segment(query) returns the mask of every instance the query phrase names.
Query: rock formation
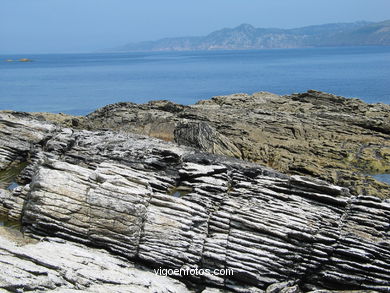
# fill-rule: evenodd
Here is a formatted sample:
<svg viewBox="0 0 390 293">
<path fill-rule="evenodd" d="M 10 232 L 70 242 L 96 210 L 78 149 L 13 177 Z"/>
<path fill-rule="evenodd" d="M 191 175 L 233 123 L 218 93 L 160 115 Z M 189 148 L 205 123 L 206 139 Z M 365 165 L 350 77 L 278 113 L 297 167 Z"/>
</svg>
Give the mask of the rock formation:
<svg viewBox="0 0 390 293">
<path fill-rule="evenodd" d="M 107 106 L 96 111 L 86 117 L 68 119 L 68 126 L 76 125 L 80 128 L 89 129 L 111 129 L 143 134 L 197 148 L 203 151 L 230 156 L 266 165 L 286 174 L 310 176 L 349 188 L 354 195 L 363 194 L 381 197 L 390 197 L 390 190 L 388 185 L 375 180 L 366 174 L 390 173 L 390 106 L 383 104 L 367 104 L 357 99 L 349 99 L 320 92 L 310 91 L 306 93 L 281 96 L 262 92 L 251 95 L 241 94 L 215 97 L 210 100 L 201 101 L 194 105 L 184 106 L 165 101 L 156 101 L 145 104 L 121 103 Z"/>
<path fill-rule="evenodd" d="M 0 211 L 14 219 L 20 219 L 24 234 L 42 241 L 19 247 L 0 234 L 0 288 L 15 292 L 55 290 L 70 292 L 77 290 L 99 292 L 221 292 L 225 290 L 237 292 L 290 292 L 328 290 L 366 290 L 390 292 L 390 201 L 367 195 L 352 195 L 348 189 L 317 179 L 296 175 L 288 176 L 260 165 L 224 156 L 210 154 L 188 147 L 123 131 L 74 129 L 51 123 L 28 113 L 2 112 L 0 116 L 0 169 L 8 170 L 23 162 L 27 165 L 14 180 L 21 184 L 0 189 Z M 250 137 L 241 130 L 253 120 L 251 131 L 261 124 L 266 135 L 276 129 L 276 123 L 266 109 L 253 108 L 253 103 L 270 100 L 268 93 L 251 96 L 222 97 L 190 107 L 161 102 L 138 106 L 127 104 L 110 106 L 74 123 L 83 128 L 89 123 L 91 128 L 104 126 L 127 130 L 154 131 L 152 126 L 158 118 L 166 125 L 167 137 L 216 152 L 249 156 L 233 137 L 240 131 L 242 142 Z M 153 270 L 159 268 L 176 269 L 233 270 L 233 275 L 206 274 L 195 276 L 176 276 L 177 280 L 152 274 Z M 225 120 L 225 128 L 216 120 L 229 112 L 235 120 L 234 102 L 249 98 L 248 107 L 232 127 Z M 306 117 L 294 112 L 278 116 L 281 122 L 291 121 L 290 133 L 298 137 L 309 131 L 309 127 L 301 123 L 300 135 L 293 122 Z M 386 124 L 378 124 L 365 130 L 381 142 L 386 138 Z M 371 106 L 371 116 L 386 112 L 386 105 Z M 292 103 L 302 106 L 305 96 L 292 96 Z M 281 102 L 287 97 L 273 97 L 281 110 L 288 106 Z M 359 125 L 360 121 L 344 115 L 349 125 Z M 281 127 L 277 137 L 281 140 L 288 130 Z M 333 115 L 336 129 L 338 114 L 327 112 L 322 116 Z M 193 141 L 186 129 L 201 136 Z M 322 123 L 329 125 L 332 120 L 323 118 Z M 203 140 L 201 133 L 206 132 L 209 139 Z M 145 107 L 145 112 L 130 109 Z M 204 104 L 209 112 L 201 112 Z M 197 122 L 201 116 L 206 124 Z M 373 123 L 374 117 L 363 125 Z M 295 146 L 286 145 L 291 151 Z M 101 271 L 108 272 L 101 278 Z"/>
<path fill-rule="evenodd" d="M 61 239 L 47 238 L 38 243 L 16 246 L 14 242 L 8 239 L 7 231 L 0 228 L 0 292 L 64 292 L 68 293 L 79 292 L 121 292 L 125 293 L 134 292 L 181 292 L 185 293 L 194 291 L 187 289 L 185 285 L 179 281 L 166 277 L 157 275 L 151 270 L 111 255 L 102 250 L 89 248 L 82 245 L 68 242 Z"/>
</svg>

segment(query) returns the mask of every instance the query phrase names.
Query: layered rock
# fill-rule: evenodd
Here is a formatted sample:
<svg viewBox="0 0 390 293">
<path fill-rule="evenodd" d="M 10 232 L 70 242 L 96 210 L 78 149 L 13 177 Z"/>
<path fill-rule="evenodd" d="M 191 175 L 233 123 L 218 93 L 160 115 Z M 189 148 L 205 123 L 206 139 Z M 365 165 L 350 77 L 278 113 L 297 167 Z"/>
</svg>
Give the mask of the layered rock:
<svg viewBox="0 0 390 293">
<path fill-rule="evenodd" d="M 195 292 L 190 290 L 181 282 L 165 276 L 158 276 L 151 270 L 111 255 L 102 250 L 92 249 L 79 244 L 70 243 L 60 239 L 48 238 L 38 243 L 16 246 L 14 242 L 7 237 L 7 231 L 3 231 L 0 226 L 0 292 L 62 292 L 66 293 L 79 292 L 121 292 L 125 293 L 134 292 L 158 292 L 162 293 L 177 292 Z"/>
<path fill-rule="evenodd" d="M 19 113 L 6 113 L 1 115 L 0 159 L 5 169 L 16 161 L 26 160 L 29 164 L 19 175 L 21 186 L 0 192 L 0 208 L 11 217 L 21 219 L 24 232 L 36 238 L 53 237 L 104 249 L 127 260 L 152 268 L 220 270 L 228 269 L 233 271 L 233 275 L 206 275 L 178 277 L 190 287 L 211 292 L 216 288 L 239 292 L 275 292 L 303 290 L 373 290 L 387 293 L 390 288 L 390 237 L 389 232 L 390 202 L 370 196 L 354 196 L 346 189 L 322 181 L 296 175 L 288 176 L 259 165 L 231 158 L 203 153 L 190 148 L 138 135 L 122 132 L 75 130 L 36 120 L 33 116 Z M 56 270 L 45 273 L 38 267 L 33 271 L 15 259 L 22 258 L 27 254 L 33 259 L 43 257 L 36 252 L 42 247 L 30 245 L 20 251 L 8 243 L 0 242 L 1 254 L 13 260 L 8 262 L 13 277 L 0 279 L 2 288 L 18 288 L 20 281 L 15 275 L 24 270 L 36 275 L 53 276 L 53 283 L 42 288 L 52 288 L 52 284 L 66 288 L 71 282 Z M 111 282 L 85 276 L 81 273 L 82 290 L 93 290 L 97 286 Z M 115 285 L 133 286 L 125 273 L 122 280 Z M 72 246 L 64 257 L 74 259 Z M 62 248 L 56 245 L 51 246 L 55 255 Z M 54 257 L 52 264 L 64 261 Z M 172 292 L 185 292 L 178 289 L 171 287 Z M 123 273 L 116 265 L 113 271 Z M 30 278 L 23 272 L 21 279 Z M 91 274 L 85 267 L 81 272 Z M 214 139 L 224 139 L 213 134 Z M 77 279 L 73 285 L 79 286 Z"/>
<path fill-rule="evenodd" d="M 356 99 L 349 99 L 320 92 L 310 91 L 306 93 L 282 96 L 262 92 L 251 95 L 241 94 L 215 97 L 190 106 L 183 106 L 164 101 L 156 101 L 141 105 L 130 103 L 119 103 L 102 108 L 79 120 L 80 127 L 90 129 L 112 129 L 139 133 L 196 147 L 204 151 L 231 156 L 266 165 L 284 173 L 310 176 L 349 188 L 354 195 L 363 194 L 385 197 L 390 197 L 390 189 L 388 185 L 377 181 L 366 174 L 390 173 L 390 106 L 383 104 L 368 104 Z M 196 135 L 195 140 L 187 139 Z"/>
</svg>

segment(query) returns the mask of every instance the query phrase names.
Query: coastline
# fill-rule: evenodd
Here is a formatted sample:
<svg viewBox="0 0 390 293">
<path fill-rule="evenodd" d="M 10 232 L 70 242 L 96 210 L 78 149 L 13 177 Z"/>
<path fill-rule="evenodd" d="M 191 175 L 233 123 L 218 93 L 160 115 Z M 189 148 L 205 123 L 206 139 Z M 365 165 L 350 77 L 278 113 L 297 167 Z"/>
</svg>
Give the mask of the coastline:
<svg viewBox="0 0 390 293">
<path fill-rule="evenodd" d="M 133 133 L 123 126 L 131 126 L 131 119 L 122 124 L 117 115 L 137 114 L 135 121 L 142 122 L 142 111 L 150 114 L 144 117 L 150 122 L 162 111 L 167 116 L 190 117 L 183 114 L 187 107 L 164 101 L 155 101 L 146 105 L 120 104 L 108 106 L 83 119 L 49 122 L 44 115 L 15 112 L 0 112 L 0 167 L 5 169 L 18 162 L 28 161 L 28 165 L 15 177 L 19 185 L 10 190 L 0 189 L 0 211 L 9 218 L 20 221 L 24 235 L 40 241 L 31 243 L 15 242 L 14 237 L 0 229 L 0 250 L 7 260 L 4 266 L 8 273 L 0 284 L 6 290 L 28 288 L 32 291 L 63 290 L 138 292 L 144 290 L 159 290 L 182 292 L 255 292 L 291 290 L 295 291 L 334 292 L 345 290 L 372 290 L 386 293 L 390 281 L 386 267 L 390 260 L 388 225 L 390 202 L 371 195 L 354 195 L 347 189 L 309 176 L 287 175 L 258 164 L 206 152 L 182 144 L 189 143 L 221 152 L 235 152 L 234 145 L 214 127 L 197 122 L 182 124 L 175 130 L 181 145 Z M 250 111 L 256 110 L 246 96 L 236 95 L 227 97 L 217 97 L 194 106 L 197 111 L 209 106 L 216 115 L 223 108 L 237 109 L 236 103 L 243 100 Z M 234 275 L 179 276 L 175 279 L 153 274 L 152 269 L 177 270 L 188 268 L 214 271 L 223 268 L 234 271 Z M 312 95 L 324 97 L 316 102 L 345 101 L 340 97 L 316 92 L 290 97 L 295 102 L 305 100 Z M 270 101 L 284 100 L 268 93 L 252 95 L 252 102 L 265 105 Z M 84 127 L 90 118 L 96 122 L 89 130 Z M 262 115 L 272 116 L 263 106 Z M 75 123 L 79 126 L 65 127 L 66 123 Z M 103 125 L 98 122 L 103 116 L 107 122 Z M 166 123 L 162 129 L 170 130 Z"/>
<path fill-rule="evenodd" d="M 385 198 L 390 196 L 388 185 L 378 181 L 366 174 L 390 174 L 390 146 L 388 141 L 390 133 L 390 105 L 382 104 L 369 104 L 357 99 L 346 98 L 316 91 L 309 91 L 305 93 L 282 96 L 264 92 L 256 93 L 252 95 L 242 94 L 215 97 L 209 100 L 204 100 L 192 105 L 181 105 L 166 101 L 152 101 L 146 104 L 120 103 L 105 106 L 86 116 L 75 116 L 59 114 L 32 113 L 33 116 L 67 127 L 91 130 L 111 130 L 141 134 L 197 148 L 203 151 L 229 156 L 265 165 L 287 174 L 310 176 L 349 188 L 353 194 L 368 194 Z M 188 133 L 193 134 L 194 138 L 189 137 Z"/>
<path fill-rule="evenodd" d="M 3 1 L 0 24 L 0 205 L 0 293 L 344 293 L 390 293 L 390 35 L 390 0 L 379 0 L 374 3 L 350 0 L 332 2 L 320 0 L 311 6 L 308 0 L 288 1 L 153 1 L 109 1 L 41 0 L 33 2 Z"/>
</svg>

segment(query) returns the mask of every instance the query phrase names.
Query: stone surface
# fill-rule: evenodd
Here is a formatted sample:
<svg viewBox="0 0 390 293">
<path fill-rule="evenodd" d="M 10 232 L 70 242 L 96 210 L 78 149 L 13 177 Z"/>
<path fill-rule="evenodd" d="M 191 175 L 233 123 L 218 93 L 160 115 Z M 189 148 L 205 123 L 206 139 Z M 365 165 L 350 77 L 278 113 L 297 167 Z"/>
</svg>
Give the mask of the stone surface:
<svg viewBox="0 0 390 293">
<path fill-rule="evenodd" d="M 104 107 L 94 112 L 81 121 L 79 127 L 89 129 L 101 129 L 106 128 L 143 134 L 192 146 L 204 151 L 231 156 L 266 165 L 284 173 L 310 176 L 349 188 L 354 195 L 367 194 L 382 197 L 390 197 L 389 185 L 377 181 L 366 174 L 390 173 L 390 106 L 383 104 L 367 104 L 357 99 L 349 99 L 320 92 L 308 91 L 307 93 L 282 96 L 262 92 L 251 95 L 243 94 L 215 97 L 209 100 L 201 101 L 194 105 L 184 106 L 165 101 L 156 101 L 140 105 L 132 103 L 120 103 Z"/>
<path fill-rule="evenodd" d="M 52 239 L 48 238 L 41 242 L 19 246 L 2 235 L 2 230 L 0 226 L 0 288 L 6 290 L 5 292 L 91 292 L 123 292 L 130 293 L 143 292 L 147 293 L 194 292 L 190 290 L 181 282 L 168 277 L 158 276 L 151 270 L 111 255 L 103 250 L 89 248 L 79 244 L 70 243 L 59 239 Z"/>
<path fill-rule="evenodd" d="M 18 113 L 2 113 L 0 120 L 0 161 L 5 169 L 18 161 L 26 160 L 28 165 L 18 176 L 21 186 L 9 191 L 1 190 L 0 208 L 11 217 L 21 219 L 24 232 L 38 239 L 52 237 L 104 249 L 114 255 L 124 257 L 123 262 L 141 264 L 149 268 L 228 270 L 233 270 L 233 275 L 209 274 L 180 278 L 187 286 L 201 290 L 225 290 L 237 292 L 262 292 L 268 288 L 282 292 L 326 290 L 372 290 L 380 292 L 390 292 L 390 237 L 389 233 L 390 201 L 371 196 L 354 196 L 345 188 L 307 177 L 284 175 L 266 167 L 232 158 L 203 153 L 194 149 L 143 136 L 122 132 L 76 130 L 41 121 L 28 114 Z M 57 272 L 75 248 L 71 248 L 63 259 L 54 258 L 49 267 L 37 267 L 24 269 L 25 254 L 30 253 L 38 258 L 45 254 L 39 245 L 48 245 L 47 249 L 58 249 L 57 244 L 31 244 L 21 250 L 8 243 L 1 242 L 2 262 L 6 258 L 16 258 L 9 266 L 12 273 L 4 277 L 2 288 L 13 288 L 22 284 L 35 284 L 33 290 L 63 288 L 71 284 L 94 291 L 104 291 L 109 283 L 131 292 L 126 286 L 139 286 L 126 275 L 120 282 L 96 280 L 97 272 L 82 270 L 89 277 L 79 276 L 71 282 Z M 168 283 L 167 292 L 185 292 L 176 289 Z M 169 106 L 169 113 L 176 112 L 177 108 Z M 288 281 L 284 288 L 279 285 Z"/>
</svg>

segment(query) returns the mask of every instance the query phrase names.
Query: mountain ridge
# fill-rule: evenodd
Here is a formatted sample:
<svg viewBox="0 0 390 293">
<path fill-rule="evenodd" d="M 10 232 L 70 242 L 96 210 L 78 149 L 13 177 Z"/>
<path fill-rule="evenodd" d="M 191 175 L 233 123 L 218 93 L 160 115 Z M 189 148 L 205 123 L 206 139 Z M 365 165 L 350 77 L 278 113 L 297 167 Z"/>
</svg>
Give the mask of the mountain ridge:
<svg viewBox="0 0 390 293">
<path fill-rule="evenodd" d="M 390 20 L 379 22 L 373 22 L 361 21 L 350 23 L 333 23 L 321 25 L 314 25 L 297 28 L 288 29 L 274 28 L 256 28 L 249 24 L 244 23 L 234 28 L 225 28 L 214 31 L 204 36 L 196 36 L 165 38 L 153 41 L 147 41 L 136 43 L 130 43 L 120 47 L 110 50 L 111 51 L 127 52 L 132 51 L 181 51 L 226 50 L 259 49 L 292 48 L 340 46 L 390 45 Z"/>
</svg>

